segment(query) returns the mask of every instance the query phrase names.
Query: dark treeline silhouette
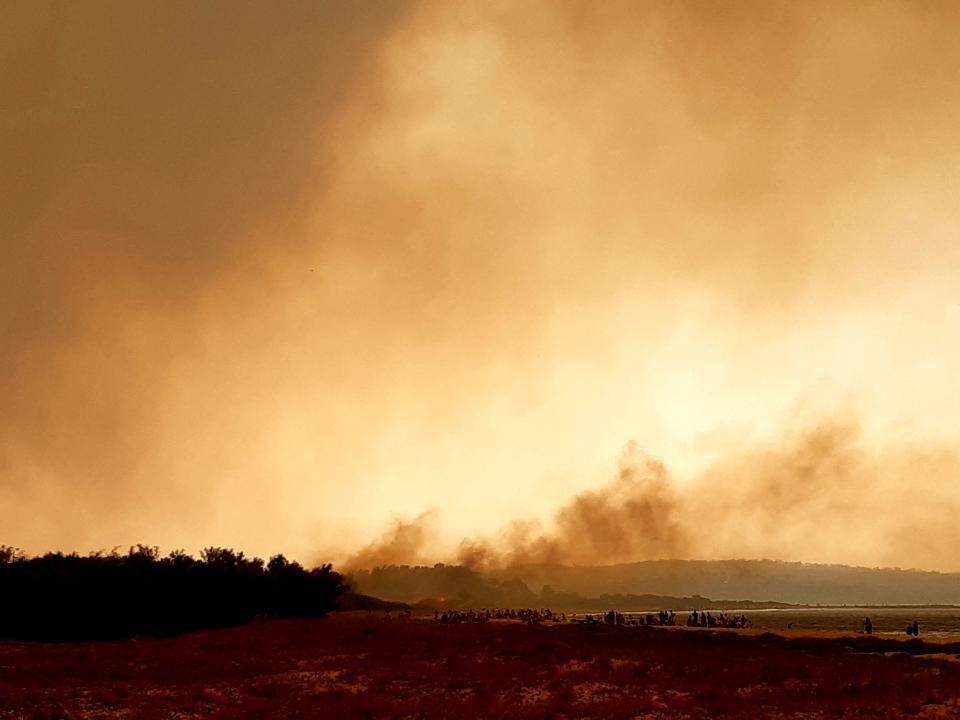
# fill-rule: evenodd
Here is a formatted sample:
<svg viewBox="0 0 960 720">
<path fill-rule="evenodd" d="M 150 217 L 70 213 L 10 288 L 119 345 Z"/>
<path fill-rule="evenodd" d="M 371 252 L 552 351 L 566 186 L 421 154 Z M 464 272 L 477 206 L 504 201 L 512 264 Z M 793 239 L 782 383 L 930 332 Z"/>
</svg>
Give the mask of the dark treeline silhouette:
<svg viewBox="0 0 960 720">
<path fill-rule="evenodd" d="M 7 546 L 0 546 L 0 639 L 63 641 L 124 638 L 135 635 L 165 636 L 196 629 L 222 627 L 246 623 L 260 614 L 278 617 L 318 617 L 335 608 L 338 597 L 348 588 L 343 578 L 328 565 L 308 570 L 278 554 L 266 562 L 226 548 L 206 548 L 198 560 L 182 551 L 174 551 L 162 558 L 157 547 L 138 545 L 125 553 L 95 553 L 85 556 L 55 552 L 30 558 Z"/>
<path fill-rule="evenodd" d="M 498 578 L 466 566 L 438 564 L 431 566 L 386 565 L 369 570 L 356 570 L 348 577 L 354 590 L 389 600 L 432 608 L 467 610 L 471 608 L 512 607 L 546 607 L 567 611 L 626 609 L 634 611 L 653 609 L 682 610 L 710 608 L 717 609 L 742 609 L 780 607 L 791 607 L 786 603 L 769 601 L 717 600 L 698 595 L 688 596 L 624 593 L 589 595 L 557 589 L 545 584 L 538 594 L 522 580 L 504 573 Z"/>
<path fill-rule="evenodd" d="M 520 607 L 546 606 L 570 610 L 590 608 L 742 609 L 812 604 L 835 605 L 954 605 L 960 603 L 960 573 L 811 564 L 762 560 L 693 561 L 665 560 L 601 566 L 521 565 L 485 570 L 441 563 L 431 566 L 390 565 L 350 572 L 351 583 L 357 591 L 400 602 L 413 603 L 445 597 L 447 606 L 461 608 L 491 606 Z"/>
<path fill-rule="evenodd" d="M 512 580 L 492 581 L 474 569 L 465 566 L 438 564 L 431 566 L 386 565 L 370 570 L 357 570 L 349 575 L 350 583 L 357 591 L 393 601 L 465 609 L 472 607 L 533 607 L 540 602 L 539 597 L 524 583 Z"/>
</svg>

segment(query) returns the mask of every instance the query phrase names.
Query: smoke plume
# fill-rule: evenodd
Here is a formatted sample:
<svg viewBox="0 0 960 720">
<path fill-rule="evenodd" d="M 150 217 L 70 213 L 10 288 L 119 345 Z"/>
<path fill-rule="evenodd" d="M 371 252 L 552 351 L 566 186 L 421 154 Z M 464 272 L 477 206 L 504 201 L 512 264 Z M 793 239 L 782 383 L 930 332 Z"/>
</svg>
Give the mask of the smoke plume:
<svg viewBox="0 0 960 720">
<path fill-rule="evenodd" d="M 610 564 L 634 560 L 682 557 L 686 555 L 688 539 L 684 530 L 678 523 L 678 501 L 670 487 L 666 469 L 663 464 L 642 454 L 634 443 L 629 443 L 619 458 L 617 476 L 604 487 L 579 494 L 557 512 L 555 519 L 556 531 L 551 534 L 538 534 L 534 524 L 516 520 L 505 534 L 505 550 L 499 551 L 480 540 L 465 540 L 461 545 L 457 560 L 469 566 L 478 566 L 547 563 L 580 564 Z"/>
<path fill-rule="evenodd" d="M 376 541 L 362 549 L 343 564 L 347 570 L 356 568 L 363 569 L 392 565 L 413 564 L 424 560 L 424 551 L 428 552 L 431 541 L 436 542 L 436 512 L 426 511 L 411 521 L 394 520 L 391 527 Z"/>
<path fill-rule="evenodd" d="M 833 418 L 811 426 L 784 429 L 780 438 L 724 457 L 694 477 L 682 483 L 671 477 L 663 464 L 643 454 L 632 441 L 622 452 L 615 477 L 602 487 L 579 494 L 559 508 L 548 530 L 524 519 L 514 521 L 496 537 L 463 539 L 454 562 L 483 570 L 538 564 L 597 565 L 664 559 L 771 558 L 802 561 L 916 567 L 920 558 L 953 568 L 953 551 L 960 532 L 947 524 L 960 509 L 960 457 L 953 448 L 903 448 L 874 452 L 864 448 L 857 423 L 849 418 Z M 382 540 L 353 559 L 352 566 L 360 568 L 451 559 L 424 553 L 424 517 L 409 524 L 398 523 Z M 903 479 L 921 476 L 923 492 Z M 916 554 L 919 539 L 924 554 Z"/>
</svg>

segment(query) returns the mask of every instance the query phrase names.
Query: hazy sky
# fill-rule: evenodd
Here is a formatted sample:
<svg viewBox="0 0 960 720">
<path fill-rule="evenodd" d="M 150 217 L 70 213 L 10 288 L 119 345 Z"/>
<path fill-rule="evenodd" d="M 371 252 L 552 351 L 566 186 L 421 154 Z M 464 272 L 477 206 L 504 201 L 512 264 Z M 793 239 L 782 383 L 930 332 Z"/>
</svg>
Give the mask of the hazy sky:
<svg viewBox="0 0 960 720">
<path fill-rule="evenodd" d="M 0 541 L 28 550 L 105 548 L 139 542 L 196 550 L 209 544 L 339 562 L 365 548 L 369 558 L 471 558 L 615 561 L 653 557 L 761 557 L 959 570 L 960 452 L 960 5 L 952 2 L 162 2 L 17 0 L 0 8 Z M 367 547 L 385 530 L 400 545 Z"/>
</svg>

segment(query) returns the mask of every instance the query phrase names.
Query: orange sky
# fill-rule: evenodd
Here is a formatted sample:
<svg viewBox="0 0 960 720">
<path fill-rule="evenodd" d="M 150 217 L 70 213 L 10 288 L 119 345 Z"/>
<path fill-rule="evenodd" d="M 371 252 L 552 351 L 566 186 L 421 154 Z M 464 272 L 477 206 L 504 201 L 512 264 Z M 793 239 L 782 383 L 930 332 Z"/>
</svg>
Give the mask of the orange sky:
<svg viewBox="0 0 960 720">
<path fill-rule="evenodd" d="M 957 410 L 960 405 L 960 175 L 960 6 L 936 2 L 367 3 L 102 2 L 12 2 L 0 9 L 0 540 L 27 550 L 108 548 L 138 542 L 195 550 L 210 544 L 340 562 L 367 546 L 394 522 L 423 517 L 427 528 L 407 554 L 425 561 L 454 557 L 465 537 L 503 558 L 545 547 L 573 563 L 663 556 L 760 557 L 960 570 L 954 519 L 960 504 Z M 652 494 L 667 503 L 652 522 L 622 509 Z M 679 529 L 664 536 L 656 524 L 666 516 Z"/>
</svg>

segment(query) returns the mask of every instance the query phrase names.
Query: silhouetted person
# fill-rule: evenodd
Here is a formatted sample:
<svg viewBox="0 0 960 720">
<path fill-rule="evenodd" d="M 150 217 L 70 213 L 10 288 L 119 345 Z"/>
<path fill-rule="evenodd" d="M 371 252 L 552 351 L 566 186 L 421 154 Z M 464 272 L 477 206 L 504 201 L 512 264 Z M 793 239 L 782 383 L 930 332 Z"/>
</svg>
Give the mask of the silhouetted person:
<svg viewBox="0 0 960 720">
<path fill-rule="evenodd" d="M 919 635 L 919 624 L 917 620 L 914 620 L 912 624 L 912 632 L 913 636 L 918 637 Z"/>
<path fill-rule="evenodd" d="M 872 634 L 873 627 L 871 619 L 865 616 L 863 624 L 863 632 L 867 634 Z"/>
</svg>

